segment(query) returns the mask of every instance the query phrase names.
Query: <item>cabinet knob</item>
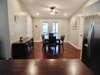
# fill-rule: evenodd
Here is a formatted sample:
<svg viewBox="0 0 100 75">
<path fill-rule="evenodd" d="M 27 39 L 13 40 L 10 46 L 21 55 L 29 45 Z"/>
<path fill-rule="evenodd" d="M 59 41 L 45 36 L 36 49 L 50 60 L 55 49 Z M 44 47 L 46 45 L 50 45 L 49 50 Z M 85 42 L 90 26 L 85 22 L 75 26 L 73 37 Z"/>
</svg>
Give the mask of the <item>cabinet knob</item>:
<svg viewBox="0 0 100 75">
<path fill-rule="evenodd" d="M 88 44 L 84 44 L 85 47 L 88 47 Z"/>
</svg>

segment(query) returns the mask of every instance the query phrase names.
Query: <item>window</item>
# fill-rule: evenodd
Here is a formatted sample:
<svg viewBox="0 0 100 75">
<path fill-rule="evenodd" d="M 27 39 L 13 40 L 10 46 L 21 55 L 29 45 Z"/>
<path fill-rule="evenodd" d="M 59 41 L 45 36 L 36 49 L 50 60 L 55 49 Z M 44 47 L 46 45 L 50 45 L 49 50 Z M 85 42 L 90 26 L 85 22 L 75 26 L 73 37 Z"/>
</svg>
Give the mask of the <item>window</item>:
<svg viewBox="0 0 100 75">
<path fill-rule="evenodd" d="M 52 22 L 50 26 L 48 22 L 43 22 L 43 28 L 42 33 L 44 34 L 53 33 L 58 34 L 59 32 L 59 23 L 57 22 Z"/>
<path fill-rule="evenodd" d="M 52 32 L 55 33 L 59 33 L 59 23 L 58 22 L 54 22 L 53 24 L 52 22 Z"/>
<path fill-rule="evenodd" d="M 48 23 L 44 22 L 46 23 L 43 23 L 43 34 L 47 34 L 48 32 Z"/>
</svg>

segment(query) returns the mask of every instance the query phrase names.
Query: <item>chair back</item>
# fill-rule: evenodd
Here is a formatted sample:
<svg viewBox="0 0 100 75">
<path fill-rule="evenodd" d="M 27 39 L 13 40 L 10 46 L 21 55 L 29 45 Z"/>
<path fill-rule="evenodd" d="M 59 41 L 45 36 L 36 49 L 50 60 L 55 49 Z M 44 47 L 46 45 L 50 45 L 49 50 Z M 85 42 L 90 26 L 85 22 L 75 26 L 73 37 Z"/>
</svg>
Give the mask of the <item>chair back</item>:
<svg viewBox="0 0 100 75">
<path fill-rule="evenodd" d="M 44 39 L 44 35 L 41 35 L 42 39 L 43 42 Z"/>
<path fill-rule="evenodd" d="M 61 41 L 64 41 L 65 35 L 61 35 Z"/>
<path fill-rule="evenodd" d="M 42 37 L 43 46 L 44 45 L 48 45 L 49 41 L 48 43 L 48 39 L 45 39 L 45 35 L 40 36 Z"/>
<path fill-rule="evenodd" d="M 56 44 L 56 37 L 52 35 L 49 35 L 49 44 Z"/>
<path fill-rule="evenodd" d="M 45 44 L 45 40 L 44 35 L 41 35 L 42 39 L 42 43 Z"/>
</svg>

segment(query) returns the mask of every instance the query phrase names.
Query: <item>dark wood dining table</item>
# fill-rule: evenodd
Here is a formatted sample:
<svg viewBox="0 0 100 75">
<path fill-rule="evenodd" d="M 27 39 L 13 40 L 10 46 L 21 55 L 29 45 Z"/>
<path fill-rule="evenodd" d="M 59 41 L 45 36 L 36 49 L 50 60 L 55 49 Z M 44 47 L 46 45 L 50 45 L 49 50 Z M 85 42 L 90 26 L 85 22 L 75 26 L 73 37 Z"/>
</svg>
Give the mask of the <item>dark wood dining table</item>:
<svg viewBox="0 0 100 75">
<path fill-rule="evenodd" d="M 60 47 L 61 35 L 60 34 L 51 33 L 42 35 L 44 38 L 45 43 L 44 41 L 45 45 L 43 49 L 44 49 L 44 53 L 46 57 L 51 57 L 52 58 L 59 57 L 61 50 L 60 52 Z"/>
<path fill-rule="evenodd" d="M 93 75 L 93 73 L 80 61 L 82 60 L 74 59 L 39 59 L 33 60 L 29 59 L 31 60 L 0 60 L 0 75 Z"/>
</svg>

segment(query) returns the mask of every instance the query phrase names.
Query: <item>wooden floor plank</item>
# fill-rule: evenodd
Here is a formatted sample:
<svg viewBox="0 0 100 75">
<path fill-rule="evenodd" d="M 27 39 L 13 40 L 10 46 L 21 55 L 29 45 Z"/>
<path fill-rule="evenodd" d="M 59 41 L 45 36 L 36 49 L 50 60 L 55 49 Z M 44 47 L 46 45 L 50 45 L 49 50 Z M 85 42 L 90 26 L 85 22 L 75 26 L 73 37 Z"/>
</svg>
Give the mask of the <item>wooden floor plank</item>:
<svg viewBox="0 0 100 75">
<path fill-rule="evenodd" d="M 64 43 L 64 52 L 62 47 L 61 49 L 61 53 L 59 57 L 60 58 L 73 59 L 79 59 L 80 57 L 80 50 L 79 50 L 75 48 L 71 45 L 68 43 Z M 42 43 L 41 42 L 37 42 L 35 43 L 34 44 L 34 48 L 29 58 L 32 59 L 45 59 L 44 55 L 43 57 L 42 47 Z"/>
<path fill-rule="evenodd" d="M 92 75 L 94 74 L 90 71 L 91 70 L 87 68 L 81 61 L 82 60 L 74 59 L 49 59 L 39 60 L 41 59 L 37 60 L 38 59 L 34 60 L 1 60 L 0 63 L 0 75 Z"/>
</svg>

